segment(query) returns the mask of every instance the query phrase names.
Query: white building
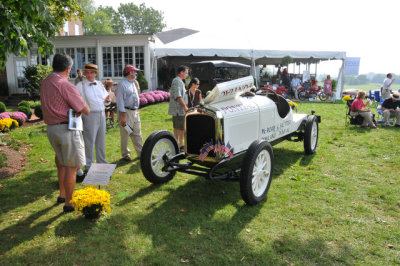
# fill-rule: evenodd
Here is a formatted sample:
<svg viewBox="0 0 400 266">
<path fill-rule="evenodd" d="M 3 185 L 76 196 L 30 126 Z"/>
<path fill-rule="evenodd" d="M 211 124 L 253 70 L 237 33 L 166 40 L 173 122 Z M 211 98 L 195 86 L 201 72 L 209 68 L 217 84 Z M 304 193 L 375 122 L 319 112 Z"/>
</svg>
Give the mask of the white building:
<svg viewBox="0 0 400 266">
<path fill-rule="evenodd" d="M 56 53 L 65 53 L 73 57 L 74 63 L 70 76 L 70 80 L 72 83 L 76 76 L 76 70 L 83 68 L 86 63 L 90 63 L 98 65 L 100 72 L 97 79 L 101 81 L 110 78 L 117 82 L 123 78 L 122 71 L 126 64 L 130 64 L 135 66 L 142 70 L 150 88 L 155 87 L 156 75 L 152 69 L 157 69 L 152 67 L 151 62 L 153 62 L 154 40 L 151 35 L 143 35 L 127 34 L 125 35 L 90 35 L 68 36 L 57 36 L 54 40 L 55 47 L 52 55 L 47 54 L 43 55 L 39 54 L 38 49 L 34 48 L 30 50 L 27 57 L 11 55 L 8 58 L 6 66 L 9 95 L 21 93 L 25 93 L 23 86 L 24 78 L 23 71 L 26 66 L 40 64 L 47 65 L 51 65 L 53 55 Z"/>
</svg>

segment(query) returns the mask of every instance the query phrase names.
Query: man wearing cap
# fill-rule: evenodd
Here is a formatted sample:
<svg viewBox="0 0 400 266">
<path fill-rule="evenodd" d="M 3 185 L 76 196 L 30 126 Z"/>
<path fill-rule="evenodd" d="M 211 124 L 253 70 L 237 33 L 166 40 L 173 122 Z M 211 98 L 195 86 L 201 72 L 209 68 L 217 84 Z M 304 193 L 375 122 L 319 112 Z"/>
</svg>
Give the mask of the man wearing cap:
<svg viewBox="0 0 400 266">
<path fill-rule="evenodd" d="M 70 203 L 75 186 L 75 173 L 81 166 L 85 164 L 85 152 L 82 131 L 68 130 L 68 113 L 69 109 L 73 109 L 77 114 L 83 113 L 85 115 L 89 115 L 89 108 L 80 95 L 77 89 L 73 84 L 69 82 L 69 75 L 73 62 L 70 56 L 62 54 L 56 54 L 52 61 L 53 72 L 42 82 L 40 90 L 40 97 L 43 113 L 44 122 L 47 124 L 47 134 L 49 141 L 55 152 L 55 162 L 57 167 L 57 171 L 60 193 L 57 199 L 57 204 L 66 202 L 63 208 L 64 213 L 75 211 L 71 203 Z"/>
<path fill-rule="evenodd" d="M 128 147 L 130 137 L 137 154 L 137 157 L 140 158 L 143 145 L 141 133 L 141 123 L 138 109 L 139 107 L 139 99 L 140 89 L 139 84 L 136 79 L 137 72 L 140 70 L 131 65 L 126 65 L 123 71 L 124 78 L 118 83 L 116 92 L 117 104 L 117 108 L 119 112 L 121 153 L 124 160 L 129 161 L 131 160 L 130 154 L 130 150 Z M 133 132 L 129 135 L 125 127 L 127 124 Z"/>
<path fill-rule="evenodd" d="M 178 75 L 173 79 L 170 90 L 170 96 L 169 109 L 168 114 L 172 116 L 174 132 L 174 135 L 178 142 L 178 144 L 181 150 L 183 149 L 184 125 L 185 112 L 189 109 L 185 103 L 183 98 L 186 92 L 185 87 L 183 80 L 185 80 L 188 74 L 188 66 L 181 66 L 177 68 Z"/>
<path fill-rule="evenodd" d="M 95 80 L 98 72 L 98 66 L 94 64 L 86 64 L 84 68 L 86 79 L 78 83 L 77 86 L 79 92 L 90 108 L 91 111 L 89 115 L 82 115 L 83 127 L 83 134 L 85 145 L 86 162 L 85 169 L 87 172 L 93 162 L 94 164 L 94 155 L 93 151 L 95 148 L 97 163 L 107 163 L 105 156 L 105 137 L 106 129 L 105 106 L 110 103 L 110 97 L 101 82 Z"/>
<path fill-rule="evenodd" d="M 392 98 L 387 99 L 383 102 L 381 106 L 383 113 L 384 120 L 385 126 L 389 126 L 389 120 L 391 117 L 395 117 L 396 119 L 395 127 L 400 127 L 400 95 L 398 92 L 394 92 L 391 97 Z"/>
</svg>

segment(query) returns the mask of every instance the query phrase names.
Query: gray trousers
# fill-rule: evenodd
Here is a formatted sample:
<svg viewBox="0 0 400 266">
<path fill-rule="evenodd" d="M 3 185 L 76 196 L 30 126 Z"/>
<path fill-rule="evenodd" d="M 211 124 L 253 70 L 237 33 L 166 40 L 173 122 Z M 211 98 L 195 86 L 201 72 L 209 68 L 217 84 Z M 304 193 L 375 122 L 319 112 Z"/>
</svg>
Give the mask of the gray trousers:
<svg viewBox="0 0 400 266">
<path fill-rule="evenodd" d="M 96 159 L 97 163 L 107 163 L 105 156 L 105 142 L 106 126 L 105 111 L 91 111 L 89 115 L 90 116 L 82 115 L 83 125 L 83 136 L 85 145 L 85 149 L 86 161 L 85 169 L 88 170 L 94 161 L 94 148 L 96 153 Z"/>
<path fill-rule="evenodd" d="M 373 122 L 373 116 L 371 112 L 350 112 L 350 115 L 353 116 L 359 115 L 363 117 L 363 121 L 362 126 L 376 127 L 375 126 L 375 124 Z"/>
<path fill-rule="evenodd" d="M 126 122 L 132 129 L 133 131 L 129 136 L 126 130 L 122 127 L 120 125 L 120 135 L 121 153 L 123 157 L 130 155 L 130 149 L 128 148 L 129 140 L 130 137 L 132 141 L 138 157 L 140 158 L 143 145 L 143 143 L 141 133 L 141 123 L 140 119 L 139 112 L 138 110 L 132 110 L 126 109 Z M 119 112 L 119 121 L 121 121 L 121 116 Z"/>
<path fill-rule="evenodd" d="M 387 109 L 383 111 L 383 115 L 385 123 L 387 126 L 389 123 L 389 119 L 392 118 L 396 118 L 396 123 L 394 124 L 399 125 L 400 125 L 400 112 L 391 112 Z"/>
</svg>

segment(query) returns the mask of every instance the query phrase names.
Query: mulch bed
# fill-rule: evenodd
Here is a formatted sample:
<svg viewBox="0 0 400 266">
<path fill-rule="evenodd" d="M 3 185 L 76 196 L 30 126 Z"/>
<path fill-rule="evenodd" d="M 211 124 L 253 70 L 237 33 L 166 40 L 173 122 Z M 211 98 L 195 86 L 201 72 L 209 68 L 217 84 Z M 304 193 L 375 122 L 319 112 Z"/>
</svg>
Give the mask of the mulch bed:
<svg viewBox="0 0 400 266">
<path fill-rule="evenodd" d="M 19 152 L 7 146 L 3 145 L 4 146 L 0 146 L 0 151 L 7 156 L 6 167 L 0 167 L 0 179 L 5 179 L 13 177 L 16 174 L 22 171 L 25 165 L 26 159 L 25 153 L 31 148 L 28 146 L 21 146 Z M 32 115 L 31 119 L 25 122 L 21 127 L 26 127 L 44 124 L 44 121 L 40 119 L 34 115 Z"/>
</svg>

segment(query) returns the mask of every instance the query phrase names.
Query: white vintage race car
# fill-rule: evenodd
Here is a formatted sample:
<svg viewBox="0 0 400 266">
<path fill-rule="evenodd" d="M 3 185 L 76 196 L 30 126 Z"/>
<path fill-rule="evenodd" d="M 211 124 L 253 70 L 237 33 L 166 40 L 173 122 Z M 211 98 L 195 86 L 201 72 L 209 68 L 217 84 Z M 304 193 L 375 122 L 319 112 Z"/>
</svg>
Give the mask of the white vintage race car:
<svg viewBox="0 0 400 266">
<path fill-rule="evenodd" d="M 252 75 L 227 82 L 218 84 L 204 100 L 204 105 L 189 109 L 185 117 L 185 152 L 179 152 L 177 141 L 169 131 L 163 130 L 152 133 L 147 139 L 144 144 L 141 156 L 141 169 L 146 179 L 153 183 L 163 183 L 172 179 L 177 171 L 202 176 L 211 179 L 239 180 L 242 197 L 247 204 L 254 205 L 265 199 L 271 183 L 274 161 L 272 146 L 284 140 L 304 141 L 305 154 L 313 154 L 316 150 L 318 139 L 318 124 L 321 120 L 320 116 L 293 113 L 289 103 L 285 98 L 274 93 L 263 95 L 256 95 L 250 91 L 254 88 Z"/>
</svg>

